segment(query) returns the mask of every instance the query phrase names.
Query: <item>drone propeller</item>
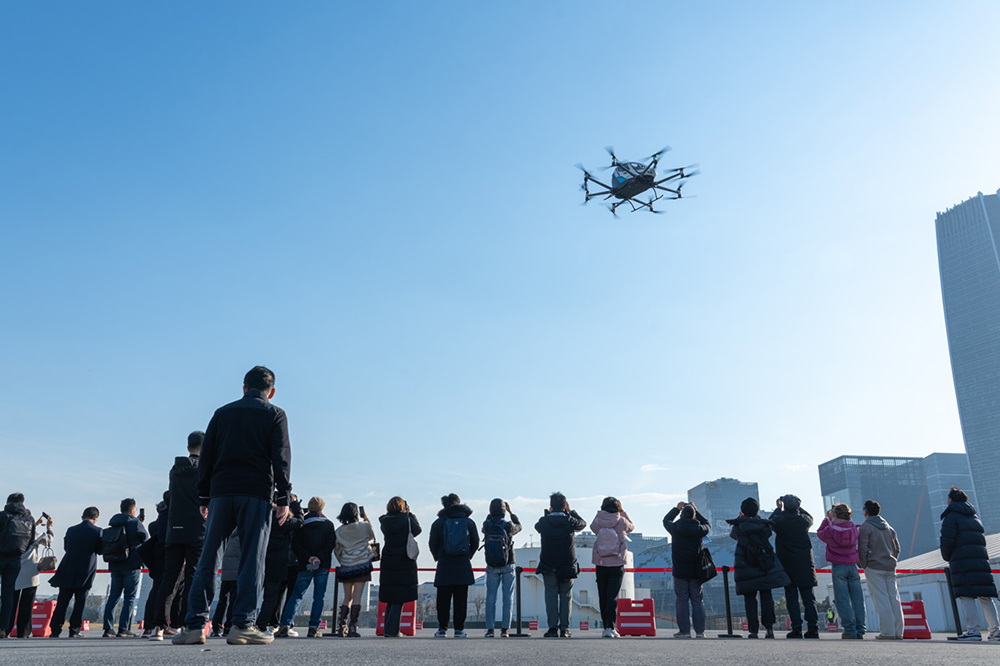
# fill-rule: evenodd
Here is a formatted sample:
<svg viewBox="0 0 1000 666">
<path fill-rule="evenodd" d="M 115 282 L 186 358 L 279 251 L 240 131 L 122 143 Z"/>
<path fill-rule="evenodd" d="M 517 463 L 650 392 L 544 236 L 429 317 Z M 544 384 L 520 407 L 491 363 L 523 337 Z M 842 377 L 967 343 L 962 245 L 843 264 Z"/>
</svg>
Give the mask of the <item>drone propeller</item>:
<svg viewBox="0 0 1000 666">
<path fill-rule="evenodd" d="M 608 166 L 600 167 L 600 170 L 603 171 L 618 166 L 619 162 L 615 154 L 613 146 L 606 146 L 605 149 L 607 153 L 611 156 L 612 164 Z"/>
<path fill-rule="evenodd" d="M 689 178 L 695 176 L 702 174 L 701 173 L 700 169 L 696 169 L 693 171 L 688 173 L 684 173 L 684 178 Z"/>
<path fill-rule="evenodd" d="M 660 156 L 661 156 L 672 149 L 669 145 L 664 147 L 658 151 L 644 159 L 658 160 Z"/>
<path fill-rule="evenodd" d="M 667 212 L 663 210 L 656 210 L 652 207 L 655 200 L 651 195 L 648 200 L 648 209 L 651 213 L 659 215 Z"/>
<path fill-rule="evenodd" d="M 620 219 L 616 212 L 615 208 L 614 206 L 610 204 L 606 204 L 606 208 L 612 213 L 615 219 Z"/>
<path fill-rule="evenodd" d="M 590 172 L 580 163 L 578 163 L 574 165 L 574 166 L 583 172 L 587 178 L 590 178 L 591 176 Z"/>
</svg>

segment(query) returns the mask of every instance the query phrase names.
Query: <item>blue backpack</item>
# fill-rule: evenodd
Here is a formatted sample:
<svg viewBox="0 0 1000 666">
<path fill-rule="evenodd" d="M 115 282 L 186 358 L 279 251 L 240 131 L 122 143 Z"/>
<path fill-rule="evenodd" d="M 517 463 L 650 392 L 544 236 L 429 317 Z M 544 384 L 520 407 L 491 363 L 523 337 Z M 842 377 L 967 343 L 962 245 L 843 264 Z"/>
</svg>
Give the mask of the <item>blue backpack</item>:
<svg viewBox="0 0 1000 666">
<path fill-rule="evenodd" d="M 449 518 L 445 520 L 443 528 L 443 536 L 444 554 L 451 556 L 470 556 L 470 546 L 468 528 L 468 520 L 465 516 L 459 518 Z"/>
<path fill-rule="evenodd" d="M 512 545 L 508 530 L 508 521 L 490 519 L 487 523 L 484 538 L 484 546 L 486 565 L 492 567 L 502 567 L 508 564 L 509 555 Z"/>
</svg>

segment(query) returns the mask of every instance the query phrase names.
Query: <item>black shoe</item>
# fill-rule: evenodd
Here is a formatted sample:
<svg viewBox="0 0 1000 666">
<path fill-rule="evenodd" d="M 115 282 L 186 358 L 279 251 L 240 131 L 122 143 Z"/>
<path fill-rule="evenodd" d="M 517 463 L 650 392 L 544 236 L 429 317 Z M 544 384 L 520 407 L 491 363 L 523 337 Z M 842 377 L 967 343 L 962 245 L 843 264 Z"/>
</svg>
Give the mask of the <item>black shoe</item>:
<svg viewBox="0 0 1000 666">
<path fill-rule="evenodd" d="M 543 637 L 546 638 L 555 638 L 559 637 L 559 632 L 557 628 L 551 628 L 546 631 Z"/>
<path fill-rule="evenodd" d="M 508 638 L 509 636 L 509 630 L 507 629 L 501 629 L 501 632 L 500 637 L 503 638 Z"/>
<path fill-rule="evenodd" d="M 101 638 L 116 638 L 117 636 L 115 632 L 105 630 Z"/>
<path fill-rule="evenodd" d="M 800 628 L 793 630 L 786 634 L 786 639 L 803 639 L 803 634 Z"/>
<path fill-rule="evenodd" d="M 567 629 L 561 629 L 560 632 L 560 637 L 563 638 L 572 638 L 572 633 Z"/>
<path fill-rule="evenodd" d="M 812 626 L 807 629 L 809 630 L 803 635 L 803 638 L 808 639 L 820 639 L 818 628 Z"/>
<path fill-rule="evenodd" d="M 756 633 L 748 633 L 747 638 L 748 639 L 758 639 L 759 637 L 760 636 Z"/>
<path fill-rule="evenodd" d="M 766 629 L 765 635 L 765 639 L 774 639 L 775 635 L 772 627 L 768 626 Z"/>
</svg>

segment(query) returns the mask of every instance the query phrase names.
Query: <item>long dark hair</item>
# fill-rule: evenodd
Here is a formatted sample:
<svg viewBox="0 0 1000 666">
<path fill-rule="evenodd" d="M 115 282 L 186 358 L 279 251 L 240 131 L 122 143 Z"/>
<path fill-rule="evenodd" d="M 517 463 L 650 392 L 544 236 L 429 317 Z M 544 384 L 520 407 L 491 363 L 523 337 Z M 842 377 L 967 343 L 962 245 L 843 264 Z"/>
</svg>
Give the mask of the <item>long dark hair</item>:
<svg viewBox="0 0 1000 666">
<path fill-rule="evenodd" d="M 342 509 L 337 517 L 338 521 L 342 524 L 354 523 L 359 521 L 360 517 L 358 505 L 352 502 L 348 502 L 343 505 Z"/>
<path fill-rule="evenodd" d="M 621 502 L 616 498 L 608 495 L 602 502 L 601 510 L 610 513 L 620 513 L 622 510 Z"/>
</svg>

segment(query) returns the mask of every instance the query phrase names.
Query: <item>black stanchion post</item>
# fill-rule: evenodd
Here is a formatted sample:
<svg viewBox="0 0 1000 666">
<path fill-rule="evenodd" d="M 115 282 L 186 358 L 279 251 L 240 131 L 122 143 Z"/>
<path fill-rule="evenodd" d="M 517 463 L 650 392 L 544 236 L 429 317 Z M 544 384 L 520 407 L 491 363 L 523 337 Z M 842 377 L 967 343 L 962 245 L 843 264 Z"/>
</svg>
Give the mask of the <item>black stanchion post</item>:
<svg viewBox="0 0 1000 666">
<path fill-rule="evenodd" d="M 952 609 L 956 628 L 956 637 L 962 634 L 959 612 L 954 591 L 950 567 L 944 567 L 945 575 Z M 949 638 L 949 640 L 954 640 L 954 638 Z"/>
<path fill-rule="evenodd" d="M 734 638 L 738 639 L 743 637 L 733 632 L 733 627 L 730 595 L 729 586 L 729 575 L 730 567 L 724 565 L 722 568 L 724 590 L 725 594 L 725 603 L 727 622 L 727 633 L 718 635 L 719 638 L 727 639 Z"/>
<path fill-rule="evenodd" d="M 332 570 L 334 581 L 334 588 L 332 602 L 333 609 L 331 616 L 331 629 L 327 636 L 330 637 L 338 637 L 337 631 L 338 625 L 337 620 L 339 612 L 339 587 L 336 580 L 335 569 Z"/>
<path fill-rule="evenodd" d="M 525 638 L 530 637 L 530 634 L 524 633 L 522 629 L 522 610 L 521 587 L 521 577 L 523 572 L 523 568 L 519 566 L 515 568 L 516 579 L 515 577 L 516 605 L 516 621 L 517 629 L 516 633 L 510 635 L 511 637 L 520 638 Z"/>
</svg>

